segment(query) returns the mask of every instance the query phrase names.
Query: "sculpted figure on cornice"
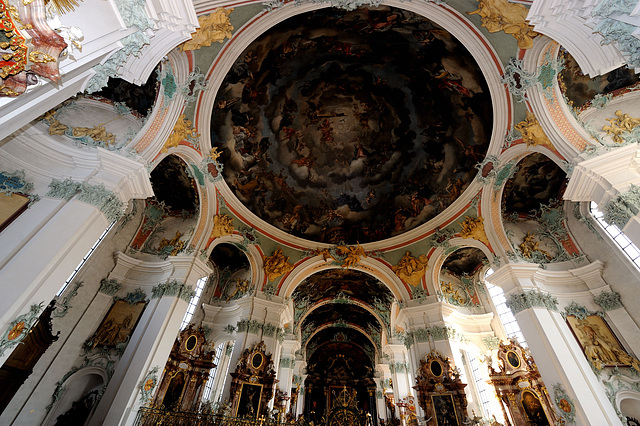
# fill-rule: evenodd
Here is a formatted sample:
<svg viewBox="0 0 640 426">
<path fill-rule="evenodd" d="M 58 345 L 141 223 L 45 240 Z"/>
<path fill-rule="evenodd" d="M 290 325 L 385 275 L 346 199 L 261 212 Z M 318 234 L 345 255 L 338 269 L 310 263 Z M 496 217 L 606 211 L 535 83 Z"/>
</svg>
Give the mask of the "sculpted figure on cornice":
<svg viewBox="0 0 640 426">
<path fill-rule="evenodd" d="M 289 257 L 285 256 L 281 248 L 277 248 L 274 253 L 270 256 L 264 258 L 263 263 L 264 270 L 267 274 L 268 280 L 273 281 L 277 278 L 287 273 L 293 269 L 293 265 L 289 261 Z"/>
<path fill-rule="evenodd" d="M 640 118 L 636 118 L 632 117 L 628 114 L 624 113 L 620 110 L 615 111 L 615 117 L 606 120 L 611 124 L 602 127 L 602 130 L 612 137 L 613 142 L 618 143 L 624 143 L 622 136 L 623 133 L 632 131 L 636 127 L 640 125 Z"/>
<path fill-rule="evenodd" d="M 519 247 L 521 252 L 524 257 L 531 259 L 535 252 L 540 252 L 549 259 L 554 258 L 548 252 L 540 248 L 540 242 L 535 240 L 535 235 L 528 231 Z"/>
<path fill-rule="evenodd" d="M 511 3 L 507 0 L 479 0 L 478 9 L 468 14 L 478 14 L 482 20 L 482 26 L 492 33 L 502 31 L 513 36 L 517 41 L 519 49 L 530 49 L 533 45 L 533 38 L 538 35 L 529 24 L 525 20 L 529 10 L 524 5 Z"/>
<path fill-rule="evenodd" d="M 365 250 L 359 245 L 355 246 L 339 245 L 331 249 L 314 250 L 313 254 L 322 256 L 324 260 L 333 259 L 334 262 L 344 268 L 349 268 L 357 265 L 363 257 L 367 257 Z"/>
<path fill-rule="evenodd" d="M 488 247 L 489 245 L 489 241 L 486 235 L 484 228 L 483 219 L 479 218 L 466 217 L 464 222 L 459 224 L 463 227 L 459 235 L 463 238 L 470 238 L 475 239 L 483 243 Z"/>
<path fill-rule="evenodd" d="M 392 267 L 392 269 L 396 275 L 404 281 L 414 286 L 418 285 L 425 273 L 428 263 L 428 259 L 426 255 L 420 255 L 418 258 L 411 256 L 411 252 L 407 251 L 398 264 Z"/>
<path fill-rule="evenodd" d="M 182 47 L 182 51 L 195 50 L 212 45 L 215 41 L 222 43 L 225 39 L 232 37 L 233 26 L 231 25 L 229 15 L 234 10 L 233 8 L 227 9 L 218 8 L 213 12 L 207 15 L 201 15 L 198 19 L 200 27 L 196 32 L 192 34 L 192 39 L 184 43 Z"/>
<path fill-rule="evenodd" d="M 231 217 L 227 215 L 215 215 L 213 218 L 213 228 L 211 233 L 210 238 L 218 238 L 226 236 L 231 235 L 234 231 L 233 221 Z"/>
<path fill-rule="evenodd" d="M 523 137 L 523 141 L 526 143 L 527 147 L 540 145 L 545 146 L 551 149 L 555 148 L 544 132 L 534 113 L 527 111 L 525 120 L 522 121 L 515 125 L 515 129 L 521 133 Z"/>
</svg>

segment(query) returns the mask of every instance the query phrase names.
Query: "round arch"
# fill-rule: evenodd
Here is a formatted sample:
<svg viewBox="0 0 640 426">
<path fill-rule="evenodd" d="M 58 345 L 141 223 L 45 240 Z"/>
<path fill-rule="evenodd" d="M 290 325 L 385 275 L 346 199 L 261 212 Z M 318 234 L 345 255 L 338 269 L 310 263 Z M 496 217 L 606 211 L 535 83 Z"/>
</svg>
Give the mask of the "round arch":
<svg viewBox="0 0 640 426">
<path fill-rule="evenodd" d="M 504 71 L 498 56 L 481 32 L 462 14 L 452 8 L 428 2 L 420 3 L 409 3 L 393 0 L 384 4 L 412 12 L 428 18 L 448 31 L 466 47 L 477 63 L 486 80 L 492 100 L 493 116 L 493 131 L 489 145 L 488 153 L 496 155 L 500 152 L 504 136 L 511 127 L 513 111 L 511 98 L 500 78 Z M 217 93 L 225 77 L 240 54 L 261 34 L 287 18 L 330 6 L 330 4 L 306 4 L 297 6 L 286 4 L 270 12 L 259 15 L 239 29 L 224 47 L 207 72 L 208 82 L 208 89 L 201 94 L 196 107 L 196 126 L 202 134 L 201 143 L 202 149 L 206 151 L 211 148 L 210 121 Z M 259 218 L 238 200 L 225 182 L 216 184 L 221 194 L 238 218 L 255 227 L 262 233 L 294 249 L 303 249 L 310 242 L 302 238 L 292 236 Z M 476 193 L 471 189 L 472 183 L 458 200 L 467 204 Z M 435 220 L 416 228 L 423 232 L 438 225 Z M 393 237 L 401 244 L 407 242 L 412 235 Z M 366 249 L 377 249 L 377 243 L 370 243 Z M 315 243 L 320 248 L 330 247 L 328 245 Z"/>
</svg>

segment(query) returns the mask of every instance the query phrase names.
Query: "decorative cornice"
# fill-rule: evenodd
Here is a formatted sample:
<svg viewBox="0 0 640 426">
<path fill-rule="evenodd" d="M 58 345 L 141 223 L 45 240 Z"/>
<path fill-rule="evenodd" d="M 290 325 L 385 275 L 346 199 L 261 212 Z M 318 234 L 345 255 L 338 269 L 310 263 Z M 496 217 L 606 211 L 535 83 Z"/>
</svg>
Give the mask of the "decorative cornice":
<svg viewBox="0 0 640 426">
<path fill-rule="evenodd" d="M 77 182 L 68 178 L 63 181 L 53 179 L 49 185 L 50 190 L 46 195 L 47 197 L 63 199 L 68 201 L 75 196 L 78 201 L 93 205 L 103 212 L 109 221 L 116 221 L 124 215 L 124 204 L 113 192 L 106 189 L 103 184 L 94 185 L 84 182 Z"/>
<path fill-rule="evenodd" d="M 544 308 L 555 311 L 558 311 L 558 302 L 557 298 L 548 293 L 544 293 L 538 290 L 530 290 L 522 293 L 510 295 L 506 303 L 507 305 L 512 311 L 514 315 L 529 308 Z"/>
</svg>

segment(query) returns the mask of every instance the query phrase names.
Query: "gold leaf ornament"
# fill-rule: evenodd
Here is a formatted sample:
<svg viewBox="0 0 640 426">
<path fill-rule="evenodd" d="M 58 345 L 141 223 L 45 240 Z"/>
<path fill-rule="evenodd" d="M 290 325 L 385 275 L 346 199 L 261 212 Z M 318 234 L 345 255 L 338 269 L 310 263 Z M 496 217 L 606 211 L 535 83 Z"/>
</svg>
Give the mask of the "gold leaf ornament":
<svg viewBox="0 0 640 426">
<path fill-rule="evenodd" d="M 196 50 L 201 48 L 210 46 L 215 42 L 221 43 L 227 38 L 232 38 L 233 25 L 231 25 L 229 16 L 234 9 L 233 8 L 227 9 L 219 8 L 207 15 L 202 15 L 198 17 L 200 27 L 196 32 L 192 34 L 192 39 L 184 43 L 181 48 L 182 51 L 187 51 Z"/>
</svg>

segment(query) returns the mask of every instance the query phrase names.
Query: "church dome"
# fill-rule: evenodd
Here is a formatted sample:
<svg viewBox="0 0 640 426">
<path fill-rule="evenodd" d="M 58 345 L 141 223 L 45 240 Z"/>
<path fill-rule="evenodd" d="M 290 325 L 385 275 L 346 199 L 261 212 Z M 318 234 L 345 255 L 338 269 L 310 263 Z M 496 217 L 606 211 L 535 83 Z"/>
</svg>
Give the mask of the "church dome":
<svg viewBox="0 0 640 426">
<path fill-rule="evenodd" d="M 223 151 L 224 179 L 235 196 L 259 218 L 292 235 L 321 243 L 369 243 L 398 235 L 422 225 L 442 212 L 462 194 L 477 173 L 474 165 L 482 161 L 487 151 L 491 134 L 492 110 L 489 90 L 478 65 L 465 47 L 451 34 L 428 19 L 409 11 L 388 7 L 350 11 L 323 9 L 289 18 L 267 31 L 249 45 L 234 63 L 219 89 L 211 119 L 212 145 Z"/>
</svg>

